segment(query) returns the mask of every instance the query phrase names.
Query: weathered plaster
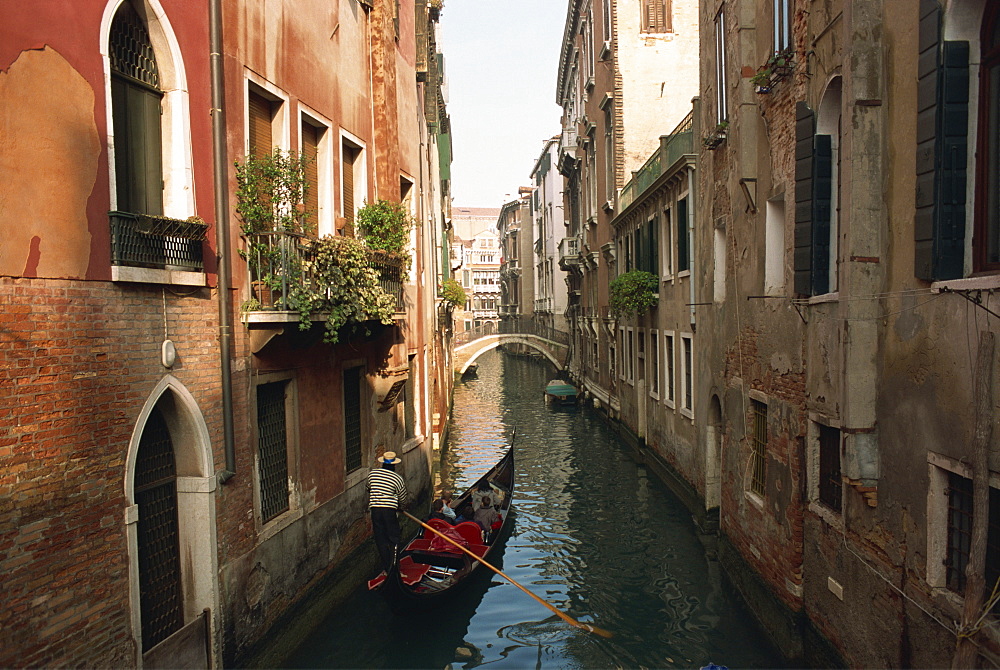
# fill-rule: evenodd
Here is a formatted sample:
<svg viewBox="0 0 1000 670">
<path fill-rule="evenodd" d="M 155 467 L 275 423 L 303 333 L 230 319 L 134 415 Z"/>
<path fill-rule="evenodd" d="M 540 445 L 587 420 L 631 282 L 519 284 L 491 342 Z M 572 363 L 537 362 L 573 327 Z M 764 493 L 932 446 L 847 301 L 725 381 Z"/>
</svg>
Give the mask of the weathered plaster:
<svg viewBox="0 0 1000 670">
<path fill-rule="evenodd" d="M 84 78 L 55 49 L 46 48 L 23 52 L 6 72 L 0 72 L 0 170 L 5 186 L 0 191 L 0 228 L 5 242 L 0 247 L 0 275 L 60 278 L 84 278 L 89 264 L 90 242 L 86 206 L 96 180 L 100 143 L 94 117 L 94 93 Z"/>
</svg>

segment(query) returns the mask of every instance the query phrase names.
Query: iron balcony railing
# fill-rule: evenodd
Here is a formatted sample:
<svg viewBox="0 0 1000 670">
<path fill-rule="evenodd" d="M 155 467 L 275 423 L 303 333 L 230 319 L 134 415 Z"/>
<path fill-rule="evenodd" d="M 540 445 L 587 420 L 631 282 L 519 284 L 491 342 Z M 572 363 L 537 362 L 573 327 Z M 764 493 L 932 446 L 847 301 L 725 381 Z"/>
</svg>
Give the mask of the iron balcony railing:
<svg viewBox="0 0 1000 670">
<path fill-rule="evenodd" d="M 664 170 L 669 170 L 682 156 L 694 153 L 693 130 L 693 114 L 689 113 L 670 135 L 661 136 L 659 147 L 638 170 L 634 172 L 632 178 L 623 188 L 619 197 L 619 211 L 624 210 L 633 202 L 662 175 Z"/>
<path fill-rule="evenodd" d="M 247 249 L 242 254 L 247 261 L 253 297 L 258 303 L 253 311 L 289 311 L 290 307 L 286 300 L 293 286 L 311 286 L 316 290 L 322 290 L 311 271 L 316 249 L 312 238 L 300 233 L 281 231 L 268 231 L 245 236 Z M 404 312 L 404 284 L 407 274 L 405 259 L 399 256 L 376 250 L 369 250 L 369 264 L 378 272 L 380 288 L 395 299 L 395 313 Z"/>
<path fill-rule="evenodd" d="M 174 269 L 199 272 L 204 270 L 203 243 L 207 236 L 208 224 L 198 220 L 180 220 L 167 217 L 115 211 L 110 211 L 110 216 L 112 265 L 160 269 Z"/>
</svg>

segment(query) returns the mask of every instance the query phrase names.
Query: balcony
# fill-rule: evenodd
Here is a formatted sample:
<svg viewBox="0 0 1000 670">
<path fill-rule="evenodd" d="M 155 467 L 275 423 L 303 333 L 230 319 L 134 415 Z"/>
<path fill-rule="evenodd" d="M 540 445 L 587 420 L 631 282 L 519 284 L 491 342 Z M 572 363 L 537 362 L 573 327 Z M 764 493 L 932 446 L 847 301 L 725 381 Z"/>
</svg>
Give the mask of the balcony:
<svg viewBox="0 0 1000 670">
<path fill-rule="evenodd" d="M 632 178 L 623 188 L 619 197 L 619 212 L 623 211 L 631 204 L 665 172 L 672 172 L 675 164 L 682 157 L 694 154 L 693 129 L 693 116 L 690 112 L 671 134 L 660 137 L 660 147 L 649 158 L 643 166 L 632 174 Z"/>
<path fill-rule="evenodd" d="M 112 279 L 119 281 L 126 281 L 205 286 L 204 274 L 203 243 L 207 236 L 208 224 L 195 217 L 187 220 L 173 219 L 169 217 L 110 211 Z"/>
<path fill-rule="evenodd" d="M 562 239 L 559 244 L 559 265 L 562 270 L 567 271 L 571 268 L 578 267 L 580 262 L 579 245 L 579 239 L 576 237 L 568 237 Z"/>
<path fill-rule="evenodd" d="M 321 254 L 330 254 L 321 249 L 328 239 L 346 241 L 349 238 L 325 238 L 321 240 L 299 233 L 279 231 L 270 231 L 243 237 L 247 247 L 240 254 L 247 262 L 252 298 L 244 304 L 243 309 L 247 323 L 279 323 L 300 321 L 300 313 L 295 305 L 296 297 L 302 294 L 330 298 L 335 287 L 319 277 L 318 263 Z M 365 248 L 361 252 L 367 256 L 367 267 L 376 273 L 378 286 L 387 297 L 385 303 L 391 303 L 393 312 L 397 317 L 405 313 L 404 286 L 407 275 L 406 259 L 397 255 Z M 312 314 L 312 321 L 325 321 L 328 314 L 321 311 Z M 351 279 L 345 279 L 352 287 L 355 280 Z M 352 239 L 351 244 L 360 245 Z"/>
</svg>

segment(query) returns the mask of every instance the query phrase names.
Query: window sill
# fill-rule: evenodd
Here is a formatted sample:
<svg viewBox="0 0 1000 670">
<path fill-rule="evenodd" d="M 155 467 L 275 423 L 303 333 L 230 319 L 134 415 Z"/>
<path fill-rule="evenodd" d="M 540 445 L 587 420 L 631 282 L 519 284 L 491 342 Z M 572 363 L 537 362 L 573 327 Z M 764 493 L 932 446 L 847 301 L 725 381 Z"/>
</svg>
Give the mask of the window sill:
<svg viewBox="0 0 1000 670">
<path fill-rule="evenodd" d="M 749 490 L 745 490 L 744 492 L 746 500 L 756 507 L 758 510 L 763 511 L 764 507 L 764 501 L 762 497 L 756 493 Z"/>
<path fill-rule="evenodd" d="M 272 519 L 261 526 L 258 536 L 258 544 L 262 544 L 279 533 L 286 528 L 303 517 L 302 508 L 293 508 Z"/>
<path fill-rule="evenodd" d="M 811 500 L 808 505 L 808 509 L 828 525 L 833 528 L 838 530 L 843 531 L 845 527 L 842 515 L 834 511 L 825 505 L 816 500 Z"/>
<path fill-rule="evenodd" d="M 112 282 L 124 282 L 203 287 L 207 285 L 206 274 L 203 272 L 176 270 L 145 268 L 127 266 L 111 265 Z"/>
<path fill-rule="evenodd" d="M 664 401 L 664 405 L 672 410 L 676 409 L 675 403 L 674 401 L 669 399 L 665 399 Z"/>
<path fill-rule="evenodd" d="M 1000 274 L 996 275 L 988 275 L 955 280 L 940 281 L 931 283 L 931 292 L 938 293 L 949 290 L 987 290 L 1000 288 Z"/>
<path fill-rule="evenodd" d="M 808 304 L 812 305 L 828 303 L 839 302 L 839 292 L 833 292 L 815 296 L 808 298 Z"/>
<path fill-rule="evenodd" d="M 692 409 L 682 408 L 680 410 L 680 414 L 685 417 L 693 421 L 694 417 Z"/>
</svg>

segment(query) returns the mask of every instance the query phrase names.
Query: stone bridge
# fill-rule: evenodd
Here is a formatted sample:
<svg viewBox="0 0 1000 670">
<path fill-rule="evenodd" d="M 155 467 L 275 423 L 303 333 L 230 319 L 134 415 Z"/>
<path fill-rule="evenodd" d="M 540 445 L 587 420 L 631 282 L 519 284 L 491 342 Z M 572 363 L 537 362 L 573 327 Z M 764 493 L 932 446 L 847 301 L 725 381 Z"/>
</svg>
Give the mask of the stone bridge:
<svg viewBox="0 0 1000 670">
<path fill-rule="evenodd" d="M 453 362 L 455 373 L 464 374 L 473 363 L 483 354 L 502 345 L 509 344 L 519 344 L 534 349 L 547 358 L 559 371 L 565 368 L 569 350 L 567 333 L 549 328 L 536 326 L 529 320 L 518 320 L 522 323 L 501 324 L 501 331 L 524 331 L 522 332 L 489 332 L 478 330 L 472 330 L 457 334 L 455 338 Z"/>
</svg>

